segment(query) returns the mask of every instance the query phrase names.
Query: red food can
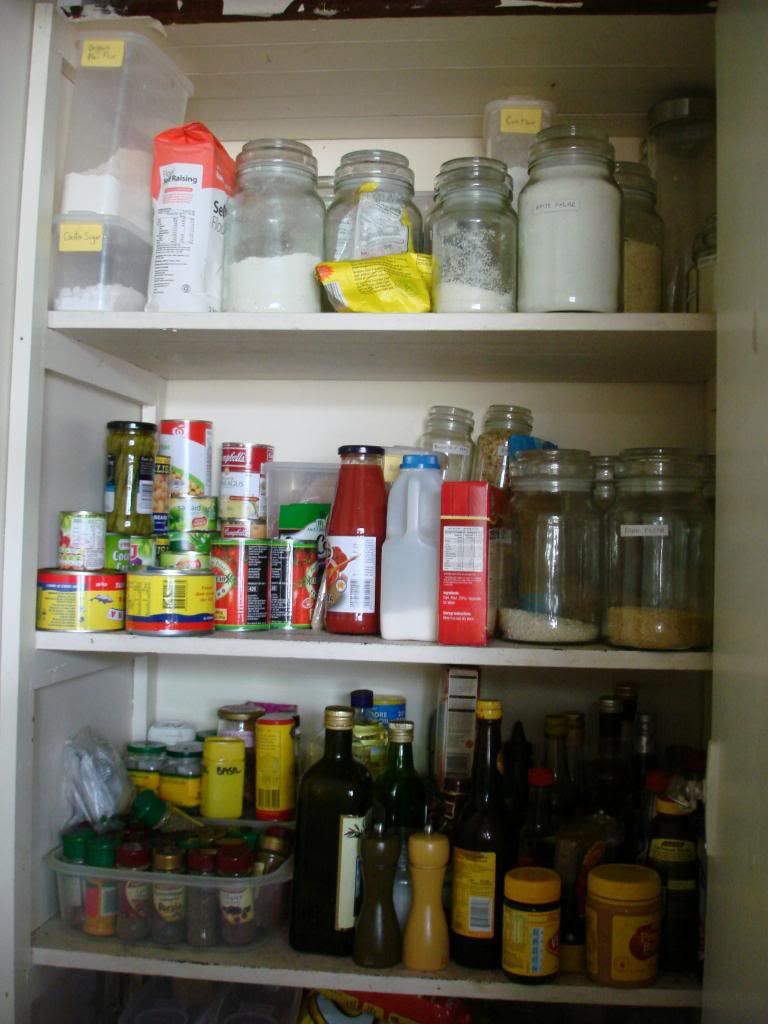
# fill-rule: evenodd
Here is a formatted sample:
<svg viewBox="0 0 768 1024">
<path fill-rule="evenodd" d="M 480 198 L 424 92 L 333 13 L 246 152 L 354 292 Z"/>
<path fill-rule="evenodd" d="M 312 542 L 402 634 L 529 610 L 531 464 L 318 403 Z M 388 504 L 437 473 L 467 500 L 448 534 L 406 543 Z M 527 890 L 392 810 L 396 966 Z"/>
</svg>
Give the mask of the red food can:
<svg viewBox="0 0 768 1024">
<path fill-rule="evenodd" d="M 270 546 L 268 541 L 244 539 L 216 540 L 211 549 L 211 570 L 214 574 L 215 588 L 215 629 L 230 631 L 256 631 L 268 629 L 268 601 Z"/>
<path fill-rule="evenodd" d="M 317 543 L 313 541 L 273 540 L 271 544 L 270 569 L 270 629 L 310 629 L 322 572 L 322 565 L 318 557 Z"/>
<path fill-rule="evenodd" d="M 260 489 L 261 469 L 263 464 L 273 460 L 274 450 L 272 446 L 248 442 L 222 442 L 219 491 L 220 509 L 221 517 L 227 519 L 256 519 L 263 518 L 263 513 L 260 507 Z"/>
</svg>

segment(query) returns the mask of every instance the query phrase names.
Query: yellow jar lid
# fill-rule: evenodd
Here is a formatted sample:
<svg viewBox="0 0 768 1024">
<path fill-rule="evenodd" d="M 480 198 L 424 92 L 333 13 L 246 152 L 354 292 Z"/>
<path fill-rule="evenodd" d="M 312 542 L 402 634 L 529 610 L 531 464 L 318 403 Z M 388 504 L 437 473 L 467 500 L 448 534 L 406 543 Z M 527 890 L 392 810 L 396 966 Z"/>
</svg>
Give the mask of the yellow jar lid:
<svg viewBox="0 0 768 1024">
<path fill-rule="evenodd" d="M 660 894 L 661 884 L 659 875 L 653 870 L 644 866 L 624 864 L 608 864 L 595 867 L 589 872 L 587 885 L 589 894 L 616 901 L 641 901 L 653 899 Z"/>
<path fill-rule="evenodd" d="M 502 706 L 501 701 L 495 700 L 488 700 L 478 699 L 476 707 L 476 714 L 478 719 L 485 720 L 497 720 L 502 718 Z"/>
<path fill-rule="evenodd" d="M 208 737 L 204 740 L 203 757 L 204 761 L 227 760 L 245 760 L 245 745 L 243 740 L 236 737 L 225 736 L 217 737 Z"/>
<path fill-rule="evenodd" d="M 672 800 L 662 797 L 657 797 L 655 803 L 655 813 L 673 816 L 684 816 L 693 813 L 693 809 L 681 805 Z"/>
<path fill-rule="evenodd" d="M 551 903 L 559 900 L 561 892 L 561 880 L 557 872 L 549 869 L 536 867 L 515 868 L 506 873 L 504 885 L 504 894 L 506 898 L 518 902 L 530 903 L 536 905 Z"/>
</svg>

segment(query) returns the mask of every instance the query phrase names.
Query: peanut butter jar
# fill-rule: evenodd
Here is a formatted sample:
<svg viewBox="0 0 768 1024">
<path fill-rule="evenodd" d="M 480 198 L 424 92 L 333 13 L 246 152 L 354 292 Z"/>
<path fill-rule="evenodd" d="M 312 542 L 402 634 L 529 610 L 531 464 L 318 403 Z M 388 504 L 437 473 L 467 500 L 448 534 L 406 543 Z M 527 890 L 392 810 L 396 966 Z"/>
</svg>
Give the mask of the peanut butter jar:
<svg viewBox="0 0 768 1024">
<path fill-rule="evenodd" d="M 588 876 L 586 910 L 586 963 L 588 976 L 597 984 L 624 988 L 648 986 L 656 980 L 660 924 L 661 884 L 658 873 L 646 867 L 624 864 L 606 864 L 592 869 Z"/>
</svg>

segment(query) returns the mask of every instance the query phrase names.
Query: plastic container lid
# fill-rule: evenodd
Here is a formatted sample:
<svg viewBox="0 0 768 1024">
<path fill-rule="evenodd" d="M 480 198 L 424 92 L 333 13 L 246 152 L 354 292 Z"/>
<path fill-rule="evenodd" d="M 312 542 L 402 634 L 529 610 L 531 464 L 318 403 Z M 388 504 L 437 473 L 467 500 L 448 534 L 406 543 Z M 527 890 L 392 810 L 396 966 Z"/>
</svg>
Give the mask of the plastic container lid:
<svg viewBox="0 0 768 1024">
<path fill-rule="evenodd" d="M 530 786 L 546 787 L 554 785 L 554 776 L 551 769 L 543 767 L 533 767 L 528 769 L 528 782 Z"/>
<path fill-rule="evenodd" d="M 618 864 L 598 865 L 589 872 L 587 882 L 588 892 L 602 898 L 619 901 L 642 901 L 654 899 L 659 896 L 661 889 L 661 881 L 659 875 L 652 869 L 638 865 Z"/>
<path fill-rule="evenodd" d="M 167 748 L 164 744 L 153 742 L 138 741 L 126 744 L 126 753 L 139 756 L 152 757 L 159 757 L 166 753 Z"/>
<path fill-rule="evenodd" d="M 372 690 L 364 689 L 358 689 L 350 692 L 350 703 L 353 708 L 368 708 L 373 706 L 374 695 Z"/>
<path fill-rule="evenodd" d="M 670 799 L 662 797 L 657 797 L 655 801 L 655 810 L 656 814 L 663 814 L 671 816 L 686 816 L 693 813 L 693 808 L 683 806 Z"/>
<path fill-rule="evenodd" d="M 440 464 L 438 459 L 434 454 L 418 453 L 416 454 L 408 454 L 404 455 L 400 467 L 402 470 L 411 469 L 421 469 L 440 470 Z"/>
<path fill-rule="evenodd" d="M 537 867 L 525 867 L 513 869 L 507 872 L 504 882 L 504 894 L 506 898 L 518 902 L 536 904 L 545 904 L 559 901 L 561 893 L 561 881 L 559 875 L 553 870 Z"/>
<path fill-rule="evenodd" d="M 86 864 L 96 867 L 113 867 L 115 864 L 115 843 L 111 838 L 96 837 L 88 840 L 86 844 L 85 857 Z"/>
<path fill-rule="evenodd" d="M 125 868 L 143 870 L 149 870 L 151 862 L 151 857 L 149 849 L 141 843 L 135 842 L 126 842 L 118 846 L 115 853 L 115 863 L 118 868 Z"/>
<path fill-rule="evenodd" d="M 374 706 L 397 706 L 406 704 L 406 698 L 401 695 L 383 694 L 381 695 L 374 696 Z"/>
<path fill-rule="evenodd" d="M 85 862 L 87 843 L 96 837 L 93 829 L 88 826 L 79 826 L 75 829 L 61 834 L 62 848 L 62 855 L 67 860 L 75 862 Z"/>
<path fill-rule="evenodd" d="M 476 715 L 479 720 L 500 720 L 502 717 L 502 706 L 501 701 L 495 700 L 490 700 L 478 699 L 476 706 Z"/>
<path fill-rule="evenodd" d="M 140 791 L 135 798 L 131 809 L 133 814 L 142 823 L 152 828 L 156 827 L 167 812 L 169 806 L 151 790 L 147 789 Z"/>
<path fill-rule="evenodd" d="M 177 744 L 167 748 L 167 755 L 169 758 L 182 759 L 198 759 L 202 757 L 203 751 L 203 743 L 198 741 L 193 741 L 188 743 Z"/>
<path fill-rule="evenodd" d="M 280 506 L 278 524 L 280 530 L 301 530 L 319 519 L 327 519 L 330 511 L 330 504 L 322 503 L 293 503 Z"/>
<path fill-rule="evenodd" d="M 166 747 L 195 740 L 196 731 L 193 725 L 184 722 L 169 720 L 160 720 L 151 724 L 148 730 L 147 737 L 148 741 L 165 743 Z"/>
</svg>

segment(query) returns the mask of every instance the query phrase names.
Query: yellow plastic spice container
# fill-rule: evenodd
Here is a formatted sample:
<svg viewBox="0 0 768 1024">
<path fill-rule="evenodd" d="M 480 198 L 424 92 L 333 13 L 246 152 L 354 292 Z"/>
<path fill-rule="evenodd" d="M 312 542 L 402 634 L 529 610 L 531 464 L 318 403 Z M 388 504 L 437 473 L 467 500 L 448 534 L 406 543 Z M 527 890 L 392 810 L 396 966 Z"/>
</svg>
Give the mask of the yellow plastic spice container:
<svg viewBox="0 0 768 1024">
<path fill-rule="evenodd" d="M 234 737 L 217 737 L 206 737 L 204 742 L 202 768 L 202 778 L 200 804 L 202 817 L 228 819 L 241 818 L 243 811 L 245 756 L 245 746 L 243 741 Z"/>
<path fill-rule="evenodd" d="M 559 973 L 560 959 L 559 945 L 561 912 L 560 908 L 561 880 L 557 872 L 544 868 L 530 867 L 510 870 L 505 877 L 504 890 L 502 961 L 503 971 L 515 981 L 533 983 L 551 980 Z"/>
<path fill-rule="evenodd" d="M 586 920 L 586 963 L 588 976 L 598 984 L 619 987 L 640 987 L 652 984 L 656 980 L 660 922 L 661 881 L 658 873 L 648 868 L 636 865 L 610 864 L 596 867 L 589 873 L 587 885 Z"/>
</svg>

